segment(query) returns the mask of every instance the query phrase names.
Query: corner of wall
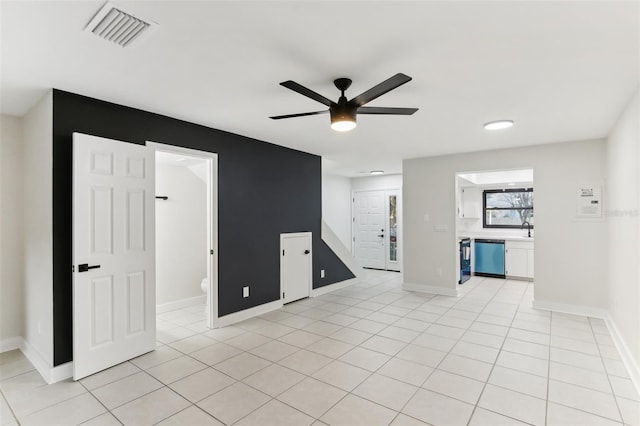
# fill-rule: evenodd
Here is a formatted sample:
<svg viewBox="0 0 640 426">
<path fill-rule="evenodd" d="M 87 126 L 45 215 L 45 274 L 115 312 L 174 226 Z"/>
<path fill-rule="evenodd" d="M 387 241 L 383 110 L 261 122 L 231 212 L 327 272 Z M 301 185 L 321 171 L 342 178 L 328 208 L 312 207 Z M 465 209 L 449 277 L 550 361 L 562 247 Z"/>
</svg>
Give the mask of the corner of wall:
<svg viewBox="0 0 640 426">
<path fill-rule="evenodd" d="M 607 325 L 637 388 L 640 393 L 640 313 L 638 309 L 640 305 L 640 266 L 637 261 L 640 254 L 640 171 L 637 166 L 640 162 L 640 88 L 634 94 L 618 119 L 606 143 L 606 179 L 605 206 L 607 233 L 608 272 L 606 278 L 608 302 L 608 310 Z"/>
<path fill-rule="evenodd" d="M 18 336 L 24 335 L 24 302 L 23 249 L 24 245 L 23 224 L 23 196 L 22 185 L 23 153 L 23 120 L 18 117 L 0 115 L 0 132 L 0 294 L 0 351 L 10 350 L 18 347 L 12 342 L 22 339 Z"/>
<path fill-rule="evenodd" d="M 24 228 L 24 290 L 25 310 L 24 339 L 27 345 L 40 355 L 44 364 L 53 367 L 53 219 L 52 212 L 53 198 L 52 193 L 53 179 L 53 93 L 50 89 L 45 95 L 23 118 L 24 152 L 23 184 Z"/>
</svg>

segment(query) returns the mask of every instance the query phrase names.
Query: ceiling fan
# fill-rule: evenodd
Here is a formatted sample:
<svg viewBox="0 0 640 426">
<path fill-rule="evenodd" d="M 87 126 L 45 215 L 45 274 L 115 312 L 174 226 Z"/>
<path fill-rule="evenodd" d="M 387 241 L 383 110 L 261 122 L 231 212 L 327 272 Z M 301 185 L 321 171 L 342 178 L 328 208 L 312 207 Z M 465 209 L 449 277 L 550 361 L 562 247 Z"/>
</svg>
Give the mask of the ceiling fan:
<svg viewBox="0 0 640 426">
<path fill-rule="evenodd" d="M 279 84 L 283 86 L 328 106 L 328 110 L 275 116 L 269 117 L 274 120 L 330 113 L 332 129 L 339 131 L 349 131 L 356 127 L 356 114 L 412 115 L 418 108 L 365 107 L 364 105 L 384 94 L 412 80 L 412 77 L 399 73 L 349 100 L 345 96 L 345 92 L 350 86 L 353 80 L 346 78 L 339 78 L 334 81 L 336 88 L 341 91 L 341 95 L 337 103 L 291 80 Z"/>
</svg>

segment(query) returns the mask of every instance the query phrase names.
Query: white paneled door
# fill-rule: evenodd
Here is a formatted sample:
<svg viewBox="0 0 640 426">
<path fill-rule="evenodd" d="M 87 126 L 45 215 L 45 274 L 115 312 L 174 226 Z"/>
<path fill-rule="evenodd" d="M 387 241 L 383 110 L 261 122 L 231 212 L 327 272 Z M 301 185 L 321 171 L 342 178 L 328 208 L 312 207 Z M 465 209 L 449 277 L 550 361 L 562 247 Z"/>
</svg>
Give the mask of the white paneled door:
<svg viewBox="0 0 640 426">
<path fill-rule="evenodd" d="M 372 190 L 370 191 L 359 191 L 354 193 L 353 201 L 354 245 L 355 256 L 363 267 L 368 268 L 393 270 L 400 271 L 400 249 L 399 242 L 401 237 L 400 218 L 400 190 Z"/>
<path fill-rule="evenodd" d="M 312 232 L 306 232 L 304 233 L 297 233 L 281 234 L 281 279 L 282 299 L 283 303 L 287 303 L 307 297 L 309 297 L 312 284 L 312 255 L 311 251 L 312 243 Z"/>
<path fill-rule="evenodd" d="M 73 347 L 74 379 L 76 380 L 153 350 L 155 345 L 155 171 L 153 151 L 144 146 L 77 133 L 73 133 Z"/>
<path fill-rule="evenodd" d="M 356 256 L 363 267 L 381 269 L 385 269 L 385 250 L 384 195 L 384 191 L 364 191 L 355 193 L 354 201 L 355 223 L 355 250 Z"/>
</svg>

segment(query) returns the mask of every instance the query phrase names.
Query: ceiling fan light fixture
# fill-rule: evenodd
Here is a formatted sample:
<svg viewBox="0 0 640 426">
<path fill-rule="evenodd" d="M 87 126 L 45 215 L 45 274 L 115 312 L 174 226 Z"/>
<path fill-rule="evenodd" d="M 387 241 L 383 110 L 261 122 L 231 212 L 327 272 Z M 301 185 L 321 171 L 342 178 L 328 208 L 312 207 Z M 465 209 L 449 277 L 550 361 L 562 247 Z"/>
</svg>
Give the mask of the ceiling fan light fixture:
<svg viewBox="0 0 640 426">
<path fill-rule="evenodd" d="M 346 132 L 354 129 L 357 125 L 357 123 L 353 120 L 344 120 L 342 121 L 333 121 L 331 124 L 331 128 L 336 131 L 342 132 Z"/>
<path fill-rule="evenodd" d="M 354 108 L 344 107 L 340 105 L 330 109 L 331 121 L 331 128 L 336 131 L 342 132 L 346 132 L 352 130 L 357 126 L 356 117 L 356 109 Z"/>
<path fill-rule="evenodd" d="M 513 126 L 514 124 L 515 123 L 511 120 L 498 120 L 494 121 L 491 121 L 484 124 L 484 128 L 488 130 L 496 130 L 505 129 Z"/>
</svg>

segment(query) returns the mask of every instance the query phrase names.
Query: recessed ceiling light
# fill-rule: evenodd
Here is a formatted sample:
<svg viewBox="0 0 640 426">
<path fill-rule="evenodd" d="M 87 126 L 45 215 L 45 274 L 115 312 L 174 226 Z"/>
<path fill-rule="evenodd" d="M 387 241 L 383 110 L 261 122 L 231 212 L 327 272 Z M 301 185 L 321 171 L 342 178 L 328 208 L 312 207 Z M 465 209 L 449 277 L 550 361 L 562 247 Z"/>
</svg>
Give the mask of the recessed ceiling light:
<svg viewBox="0 0 640 426">
<path fill-rule="evenodd" d="M 370 171 L 370 174 L 373 175 L 379 175 L 384 174 L 384 171 L 382 170 L 374 170 Z"/>
<path fill-rule="evenodd" d="M 488 130 L 496 130 L 508 128 L 512 126 L 513 126 L 514 122 L 511 120 L 498 120 L 494 121 L 488 122 L 484 124 L 484 128 Z"/>
</svg>

